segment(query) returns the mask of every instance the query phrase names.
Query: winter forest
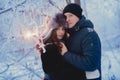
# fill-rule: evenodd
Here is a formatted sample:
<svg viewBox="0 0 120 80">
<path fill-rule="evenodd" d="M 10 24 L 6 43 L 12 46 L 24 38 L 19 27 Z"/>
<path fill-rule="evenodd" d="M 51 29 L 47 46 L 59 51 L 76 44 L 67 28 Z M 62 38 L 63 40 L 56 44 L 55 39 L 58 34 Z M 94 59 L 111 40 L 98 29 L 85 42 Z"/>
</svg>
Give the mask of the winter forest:
<svg viewBox="0 0 120 80">
<path fill-rule="evenodd" d="M 35 45 L 38 41 L 39 37 L 38 38 L 38 34 L 42 33 L 42 32 L 44 25 L 45 18 L 47 15 L 51 16 L 57 12 L 62 12 L 63 9 L 67 4 L 75 2 L 75 3 L 80 4 L 83 9 L 83 15 L 84 15 L 94 23 L 95 29 L 99 35 L 101 40 L 102 46 L 102 65 L 101 63 L 102 71 L 102 80 L 120 80 L 120 75 L 119 77 L 120 71 L 120 20 L 120 0 L 0 0 L 0 80 L 42 80 L 44 73 L 42 69 L 40 55 L 36 52 Z"/>
</svg>

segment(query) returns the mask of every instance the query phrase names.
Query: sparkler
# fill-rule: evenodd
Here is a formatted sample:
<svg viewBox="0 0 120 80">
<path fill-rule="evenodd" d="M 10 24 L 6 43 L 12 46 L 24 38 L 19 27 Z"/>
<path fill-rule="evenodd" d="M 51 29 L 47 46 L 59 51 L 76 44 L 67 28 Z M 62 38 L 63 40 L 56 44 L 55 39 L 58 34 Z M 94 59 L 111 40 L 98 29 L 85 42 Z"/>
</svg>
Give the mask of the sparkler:
<svg viewBox="0 0 120 80">
<path fill-rule="evenodd" d="M 44 49 L 45 45 L 43 41 L 45 39 L 49 36 L 51 31 L 52 31 L 52 27 L 51 29 L 48 25 L 50 24 L 50 21 L 51 17 L 49 16 L 47 16 L 44 23 L 41 27 L 41 31 L 40 32 L 38 28 L 36 25 L 36 29 L 34 31 L 26 29 L 24 33 L 23 34 L 25 39 L 32 39 L 34 36 L 38 42 L 39 39 L 39 43 L 36 45 L 36 49 L 41 50 L 42 50 L 44 54 L 46 51 L 45 47 Z"/>
<path fill-rule="evenodd" d="M 39 42 L 36 48 L 40 50 L 42 49 L 43 53 L 47 52 L 46 51 L 46 50 L 45 47 L 44 49 L 45 45 L 43 41 L 43 37 L 41 36 L 43 36 L 42 31 L 40 36 L 40 32 L 37 31 L 39 30 L 35 30 L 35 32 L 29 30 L 25 30 L 25 33 L 24 31 L 23 35 L 25 39 L 30 39 L 35 38 L 37 39 L 34 39 L 38 41 L 39 39 Z"/>
<path fill-rule="evenodd" d="M 24 36 L 27 40 L 28 39 L 32 37 L 34 35 L 29 31 L 28 30 Z"/>
</svg>

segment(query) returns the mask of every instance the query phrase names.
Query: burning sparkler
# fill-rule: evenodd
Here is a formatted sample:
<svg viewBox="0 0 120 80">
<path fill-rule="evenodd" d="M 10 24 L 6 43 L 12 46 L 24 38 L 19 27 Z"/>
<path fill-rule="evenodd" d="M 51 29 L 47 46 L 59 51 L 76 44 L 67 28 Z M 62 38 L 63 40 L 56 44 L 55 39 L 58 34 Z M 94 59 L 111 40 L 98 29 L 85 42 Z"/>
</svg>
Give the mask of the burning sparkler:
<svg viewBox="0 0 120 80">
<path fill-rule="evenodd" d="M 34 28 L 34 32 L 33 30 L 25 29 L 24 28 L 23 36 L 25 39 L 29 39 L 36 38 L 35 40 L 37 40 L 37 43 L 39 39 L 39 43 L 36 45 L 36 49 L 41 50 L 42 50 L 43 53 L 47 52 L 46 51 L 45 47 L 44 49 L 45 45 L 43 41 L 45 39 L 49 36 L 51 31 L 52 31 L 52 28 L 48 27 L 49 24 L 50 26 L 50 21 L 51 17 L 49 16 L 47 16 L 45 20 L 45 21 L 44 25 L 40 27 L 40 28 L 39 30 L 37 26 L 35 30 Z M 40 31 L 40 29 L 41 29 L 41 30 Z"/>
</svg>

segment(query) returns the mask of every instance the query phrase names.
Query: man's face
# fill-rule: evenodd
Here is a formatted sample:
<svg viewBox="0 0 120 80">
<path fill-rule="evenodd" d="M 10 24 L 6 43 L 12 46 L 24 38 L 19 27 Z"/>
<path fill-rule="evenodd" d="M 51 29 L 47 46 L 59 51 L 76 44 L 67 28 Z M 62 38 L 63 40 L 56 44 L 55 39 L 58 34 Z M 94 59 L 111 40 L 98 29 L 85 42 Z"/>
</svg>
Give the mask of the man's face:
<svg viewBox="0 0 120 80">
<path fill-rule="evenodd" d="M 66 20 L 68 25 L 68 28 L 72 28 L 79 20 L 79 18 L 73 14 L 68 12 L 64 14 L 66 16 Z"/>
</svg>

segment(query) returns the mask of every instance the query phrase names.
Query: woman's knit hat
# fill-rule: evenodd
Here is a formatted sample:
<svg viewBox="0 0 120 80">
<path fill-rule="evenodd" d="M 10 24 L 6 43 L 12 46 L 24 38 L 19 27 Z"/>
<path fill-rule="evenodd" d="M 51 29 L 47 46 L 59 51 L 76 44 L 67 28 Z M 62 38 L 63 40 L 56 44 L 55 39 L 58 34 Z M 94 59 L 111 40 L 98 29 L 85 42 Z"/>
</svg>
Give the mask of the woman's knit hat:
<svg viewBox="0 0 120 80">
<path fill-rule="evenodd" d="M 80 5 L 73 3 L 69 4 L 63 9 L 63 14 L 67 13 L 67 12 L 71 13 L 75 15 L 80 19 L 82 16 L 82 9 Z"/>
<path fill-rule="evenodd" d="M 51 17 L 48 27 L 53 29 L 56 28 L 61 27 L 61 26 L 65 28 L 66 28 L 67 24 L 66 23 L 65 16 L 61 13 L 57 13 L 52 17 Z"/>
<path fill-rule="evenodd" d="M 57 28 L 62 27 L 66 28 L 67 26 L 66 19 L 65 21 L 65 16 L 61 13 L 56 13 L 55 15 L 50 17 L 50 18 L 47 22 L 47 27 L 46 25 L 47 29 L 46 28 L 45 33 L 43 33 L 44 38 L 48 39 L 50 37 L 52 30 Z"/>
</svg>

